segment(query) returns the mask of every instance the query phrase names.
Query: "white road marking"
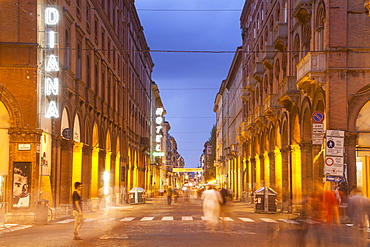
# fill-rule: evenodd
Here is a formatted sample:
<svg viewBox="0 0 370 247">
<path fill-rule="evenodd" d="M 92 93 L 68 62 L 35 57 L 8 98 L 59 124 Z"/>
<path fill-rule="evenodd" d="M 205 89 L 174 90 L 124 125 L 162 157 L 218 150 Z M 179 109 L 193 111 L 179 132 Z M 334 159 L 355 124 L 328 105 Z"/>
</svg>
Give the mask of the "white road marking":
<svg viewBox="0 0 370 247">
<path fill-rule="evenodd" d="M 139 221 L 150 221 L 154 219 L 154 217 L 144 217 Z"/>
<path fill-rule="evenodd" d="M 134 217 L 126 217 L 120 220 L 121 221 L 131 221 L 136 218 Z"/>
<path fill-rule="evenodd" d="M 278 222 L 274 220 L 269 218 L 260 218 L 262 221 L 270 223 L 276 223 Z"/>
<path fill-rule="evenodd" d="M 235 221 L 229 217 L 221 217 L 219 218 L 223 221 Z"/>
<path fill-rule="evenodd" d="M 173 219 L 173 217 L 162 217 L 162 220 L 167 221 L 172 221 Z"/>
<path fill-rule="evenodd" d="M 291 224 L 300 224 L 297 222 L 292 220 L 286 219 L 278 219 L 281 221 Z"/>
<path fill-rule="evenodd" d="M 255 221 L 249 218 L 238 218 L 241 220 L 245 222 L 255 222 Z"/>
<path fill-rule="evenodd" d="M 182 220 L 193 220 L 193 217 L 189 216 L 182 216 Z"/>
<path fill-rule="evenodd" d="M 59 223 L 64 224 L 65 223 L 69 223 L 74 221 L 74 219 L 67 219 L 65 220 L 56 222 Z"/>
<path fill-rule="evenodd" d="M 108 218 L 104 219 L 99 219 L 99 222 L 109 222 L 115 220 L 115 218 Z"/>
</svg>

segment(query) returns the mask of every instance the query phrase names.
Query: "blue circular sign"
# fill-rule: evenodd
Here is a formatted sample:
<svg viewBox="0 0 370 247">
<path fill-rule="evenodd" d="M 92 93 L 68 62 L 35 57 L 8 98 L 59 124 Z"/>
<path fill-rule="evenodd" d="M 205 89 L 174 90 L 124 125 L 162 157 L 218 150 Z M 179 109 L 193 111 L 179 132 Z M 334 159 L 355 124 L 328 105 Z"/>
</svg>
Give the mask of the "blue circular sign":
<svg viewBox="0 0 370 247">
<path fill-rule="evenodd" d="M 320 111 L 315 111 L 312 115 L 312 121 L 316 123 L 322 123 L 324 119 L 324 113 Z"/>
<path fill-rule="evenodd" d="M 335 146 L 335 142 L 331 140 L 330 139 L 327 143 L 327 147 L 330 148 L 334 148 Z"/>
</svg>

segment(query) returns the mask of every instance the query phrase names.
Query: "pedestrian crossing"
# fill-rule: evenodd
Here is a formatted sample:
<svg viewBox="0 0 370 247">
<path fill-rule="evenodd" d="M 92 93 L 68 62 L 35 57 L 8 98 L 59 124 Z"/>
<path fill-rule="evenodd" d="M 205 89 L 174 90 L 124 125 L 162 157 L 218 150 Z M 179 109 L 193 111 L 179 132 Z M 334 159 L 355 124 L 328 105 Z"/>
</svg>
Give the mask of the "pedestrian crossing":
<svg viewBox="0 0 370 247">
<path fill-rule="evenodd" d="M 111 221 L 116 220 L 123 222 L 130 222 L 137 221 L 141 222 L 162 221 L 164 222 L 169 221 L 205 221 L 208 219 L 204 216 L 197 217 L 193 216 L 182 216 L 178 217 L 170 216 L 151 216 L 137 217 L 129 216 L 131 217 L 117 218 L 90 218 L 83 220 L 86 222 L 91 222 L 95 221 L 102 222 L 107 222 Z M 283 222 L 294 225 L 305 223 L 306 224 L 316 224 L 320 222 L 307 219 L 306 220 L 300 219 L 301 220 L 283 219 L 278 219 L 280 218 L 275 219 L 263 217 L 259 218 L 253 218 L 255 219 L 244 217 L 220 217 L 220 220 L 224 222 L 235 222 L 256 223 L 260 222 L 271 223 L 276 223 Z M 62 224 L 66 224 L 74 221 L 74 219 L 67 219 L 56 222 Z"/>
<path fill-rule="evenodd" d="M 0 226 L 0 233 L 8 232 L 12 232 L 14 231 L 26 229 L 32 227 L 32 225 L 27 225 L 11 224 L 5 224 Z"/>
</svg>

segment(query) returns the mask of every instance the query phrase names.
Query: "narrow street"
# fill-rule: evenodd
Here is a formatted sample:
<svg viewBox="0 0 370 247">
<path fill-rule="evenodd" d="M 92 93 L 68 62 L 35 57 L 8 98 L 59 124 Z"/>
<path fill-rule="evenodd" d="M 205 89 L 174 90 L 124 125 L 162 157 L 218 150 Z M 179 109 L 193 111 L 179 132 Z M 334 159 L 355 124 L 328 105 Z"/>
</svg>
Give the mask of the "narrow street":
<svg viewBox="0 0 370 247">
<path fill-rule="evenodd" d="M 166 198 L 160 197 L 151 200 L 144 204 L 134 205 L 127 204 L 119 207 L 111 207 L 105 210 L 90 212 L 85 212 L 85 222 L 80 232 L 83 240 L 72 240 L 73 234 L 73 218 L 69 217 L 52 221 L 45 225 L 31 225 L 27 226 L 13 225 L 6 225 L 9 229 L 4 228 L 0 229 L 0 246 L 138 246 L 223 246 L 316 246 L 317 241 L 321 240 L 321 246 L 361 246 L 358 241 L 366 239 L 360 236 L 361 232 L 344 224 L 331 228 L 327 228 L 310 221 L 303 222 L 296 219 L 294 215 L 288 214 L 266 214 L 254 213 L 253 205 L 241 202 L 233 202 L 229 204 L 227 213 L 214 233 L 207 226 L 202 211 L 201 200 L 197 199 L 185 202 L 180 198 L 178 202 L 171 205 L 166 205 Z"/>
</svg>

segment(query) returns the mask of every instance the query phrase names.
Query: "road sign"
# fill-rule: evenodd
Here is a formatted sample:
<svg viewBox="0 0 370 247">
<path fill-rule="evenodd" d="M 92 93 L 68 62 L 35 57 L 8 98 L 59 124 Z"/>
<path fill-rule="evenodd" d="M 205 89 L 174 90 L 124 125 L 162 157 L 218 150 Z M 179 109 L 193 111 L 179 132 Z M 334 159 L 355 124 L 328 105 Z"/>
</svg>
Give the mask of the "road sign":
<svg viewBox="0 0 370 247">
<path fill-rule="evenodd" d="M 334 176 L 343 176 L 343 157 L 326 156 L 325 163 L 324 173 L 325 175 Z"/>
<path fill-rule="evenodd" d="M 326 181 L 338 182 L 339 183 L 344 181 L 343 177 L 339 176 L 326 176 Z"/>
<path fill-rule="evenodd" d="M 313 123 L 312 126 L 312 144 L 323 144 L 323 140 L 324 126 L 322 123 Z"/>
<path fill-rule="evenodd" d="M 321 123 L 313 123 L 312 128 L 313 134 L 323 134 L 324 132 L 324 125 Z"/>
<path fill-rule="evenodd" d="M 312 121 L 315 123 L 322 123 L 324 119 L 324 113 L 320 111 L 315 111 L 312 115 Z"/>
<path fill-rule="evenodd" d="M 344 137 L 344 133 L 345 133 L 344 131 L 336 130 L 327 130 L 326 132 L 326 136 L 337 137 Z"/>
<path fill-rule="evenodd" d="M 331 156 L 343 156 L 344 150 L 344 138 L 336 137 L 330 137 L 330 136 L 326 138 L 326 155 Z"/>
</svg>

